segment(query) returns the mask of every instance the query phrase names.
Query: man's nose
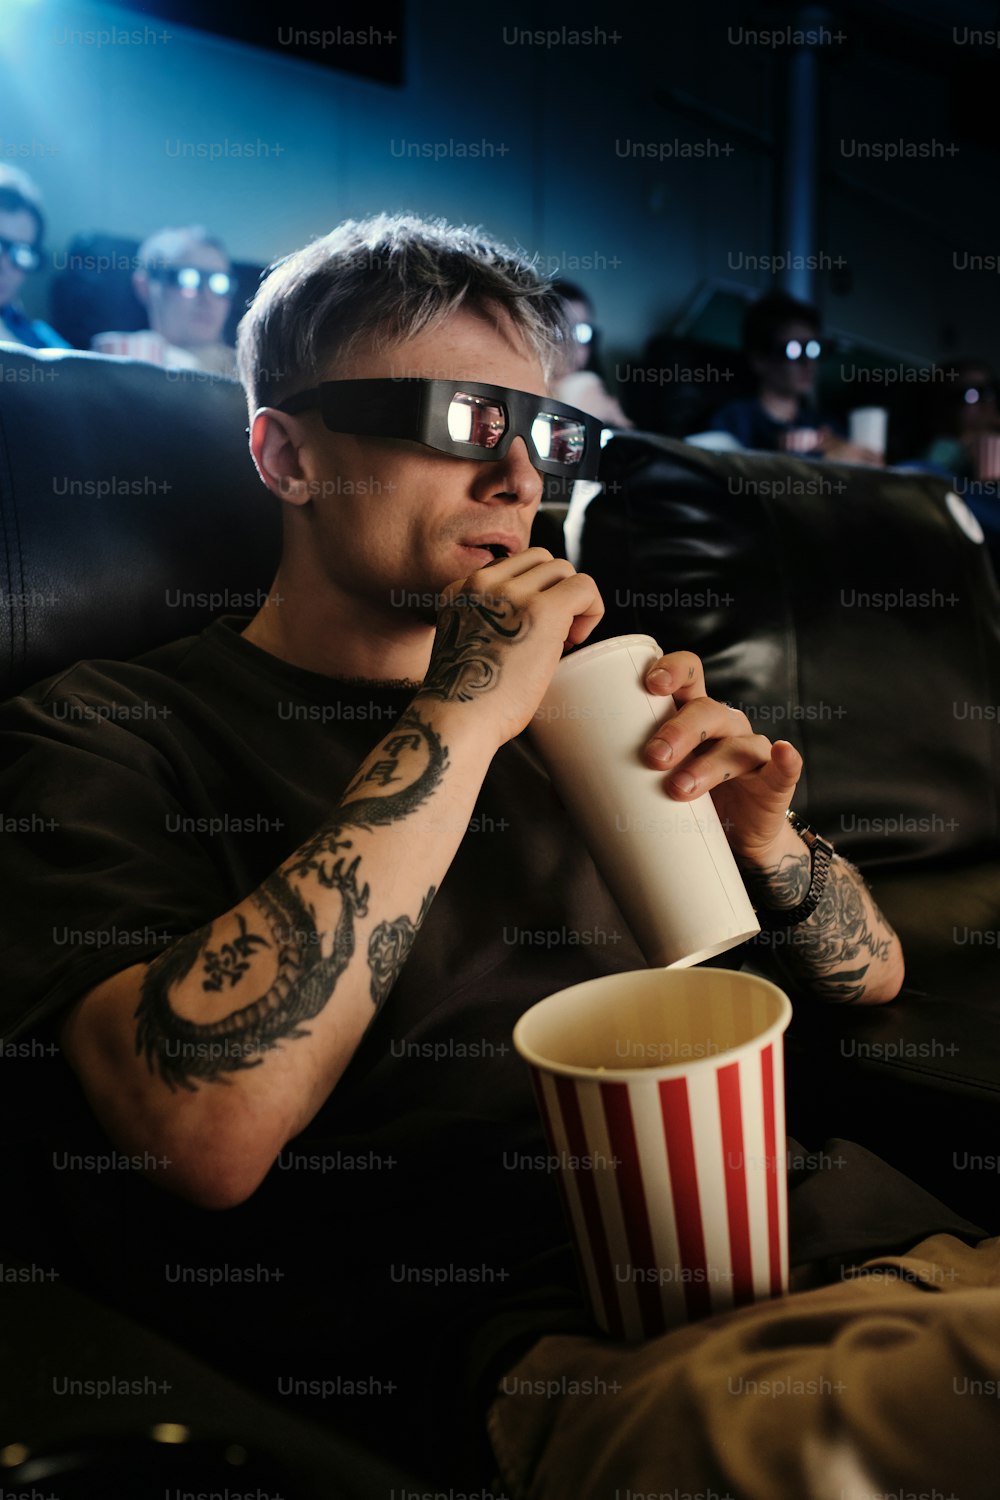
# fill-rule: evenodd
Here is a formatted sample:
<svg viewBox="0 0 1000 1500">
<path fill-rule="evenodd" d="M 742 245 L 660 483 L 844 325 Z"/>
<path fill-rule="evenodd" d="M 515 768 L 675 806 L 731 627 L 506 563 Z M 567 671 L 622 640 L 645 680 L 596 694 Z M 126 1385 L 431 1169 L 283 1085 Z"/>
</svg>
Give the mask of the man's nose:
<svg viewBox="0 0 1000 1500">
<path fill-rule="evenodd" d="M 531 504 L 541 499 L 544 482 L 542 474 L 533 466 L 526 441 L 521 435 L 514 437 L 505 455 L 490 466 L 492 474 L 486 487 L 491 497 L 502 498 L 521 504 Z"/>
</svg>

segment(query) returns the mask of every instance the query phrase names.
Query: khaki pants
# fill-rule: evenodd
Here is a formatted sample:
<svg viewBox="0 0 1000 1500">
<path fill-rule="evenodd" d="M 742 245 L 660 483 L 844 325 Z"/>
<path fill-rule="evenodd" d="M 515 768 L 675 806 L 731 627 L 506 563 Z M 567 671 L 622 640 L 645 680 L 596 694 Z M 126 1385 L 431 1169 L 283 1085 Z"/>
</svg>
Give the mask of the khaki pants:
<svg viewBox="0 0 1000 1500">
<path fill-rule="evenodd" d="M 951 1235 L 937 1233 L 901 1256 L 880 1256 L 846 1271 L 836 1283 L 714 1317 L 635 1346 L 576 1336 L 546 1336 L 502 1378 L 487 1421 L 503 1484 L 515 1500 L 804 1500 L 996 1500 L 1000 1495 L 1000 1236 L 970 1247 Z"/>
</svg>

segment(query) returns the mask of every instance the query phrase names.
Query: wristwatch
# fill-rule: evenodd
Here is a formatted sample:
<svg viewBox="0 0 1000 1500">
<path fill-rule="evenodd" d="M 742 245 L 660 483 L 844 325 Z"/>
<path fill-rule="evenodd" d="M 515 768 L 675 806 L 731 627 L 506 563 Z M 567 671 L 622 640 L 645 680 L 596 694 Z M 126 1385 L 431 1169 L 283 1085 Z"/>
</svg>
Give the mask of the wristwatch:
<svg viewBox="0 0 1000 1500">
<path fill-rule="evenodd" d="M 790 808 L 785 814 L 788 821 L 810 850 L 811 860 L 811 876 L 809 888 L 803 900 L 793 908 L 757 908 L 757 916 L 762 929 L 789 927 L 799 924 L 812 914 L 818 905 L 826 886 L 830 865 L 835 852 L 832 844 L 820 835 Z"/>
</svg>

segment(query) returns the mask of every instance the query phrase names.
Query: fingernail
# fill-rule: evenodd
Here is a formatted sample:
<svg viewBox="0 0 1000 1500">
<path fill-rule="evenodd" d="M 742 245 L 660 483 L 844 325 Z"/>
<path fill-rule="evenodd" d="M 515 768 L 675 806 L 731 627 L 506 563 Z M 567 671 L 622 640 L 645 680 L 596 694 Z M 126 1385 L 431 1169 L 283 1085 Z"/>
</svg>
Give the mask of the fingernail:
<svg viewBox="0 0 1000 1500">
<path fill-rule="evenodd" d="M 678 790 L 683 793 L 690 793 L 696 785 L 695 778 L 686 771 L 680 771 L 671 778 L 671 784 Z"/>
<path fill-rule="evenodd" d="M 664 741 L 654 741 L 647 744 L 646 751 L 648 757 L 661 767 L 666 766 L 672 757 L 672 750 Z"/>
<path fill-rule="evenodd" d="M 664 669 L 657 669 L 651 673 L 647 679 L 647 686 L 662 691 L 668 691 L 672 682 L 672 674 L 668 671 Z"/>
</svg>

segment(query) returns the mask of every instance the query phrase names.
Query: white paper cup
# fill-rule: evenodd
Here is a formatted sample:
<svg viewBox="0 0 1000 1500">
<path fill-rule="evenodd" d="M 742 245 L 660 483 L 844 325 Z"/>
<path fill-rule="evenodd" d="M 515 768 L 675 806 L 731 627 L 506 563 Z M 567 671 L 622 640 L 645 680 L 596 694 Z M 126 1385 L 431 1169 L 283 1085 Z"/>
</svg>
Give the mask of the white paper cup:
<svg viewBox="0 0 1000 1500">
<path fill-rule="evenodd" d="M 977 480 L 987 482 L 1000 479 L 1000 434 L 984 433 L 978 435 L 975 443 L 974 456 L 976 475 Z"/>
<path fill-rule="evenodd" d="M 685 804 L 672 800 L 664 789 L 664 773 L 648 768 L 640 753 L 656 727 L 676 711 L 672 697 L 649 695 L 643 685 L 648 669 L 663 654 L 651 636 L 633 635 L 613 638 L 570 654 L 560 662 L 528 730 L 563 803 L 581 831 L 597 867 L 615 899 L 649 965 L 694 965 L 755 936 L 761 930 L 709 793 Z"/>
<path fill-rule="evenodd" d="M 601 977 L 558 992 L 528 1009 L 514 1028 L 513 1044 L 529 1066 L 577 1254 L 582 1283 L 597 1324 L 615 1338 L 646 1339 L 689 1321 L 785 1293 L 788 1287 L 788 1232 L 782 1035 L 793 1013 L 787 996 L 769 981 L 734 971 L 707 969 L 671 972 L 646 970 Z"/>
<path fill-rule="evenodd" d="M 849 414 L 849 438 L 852 443 L 869 449 L 884 458 L 887 443 L 888 412 L 885 408 L 875 407 L 867 407 L 854 410 Z"/>
</svg>

